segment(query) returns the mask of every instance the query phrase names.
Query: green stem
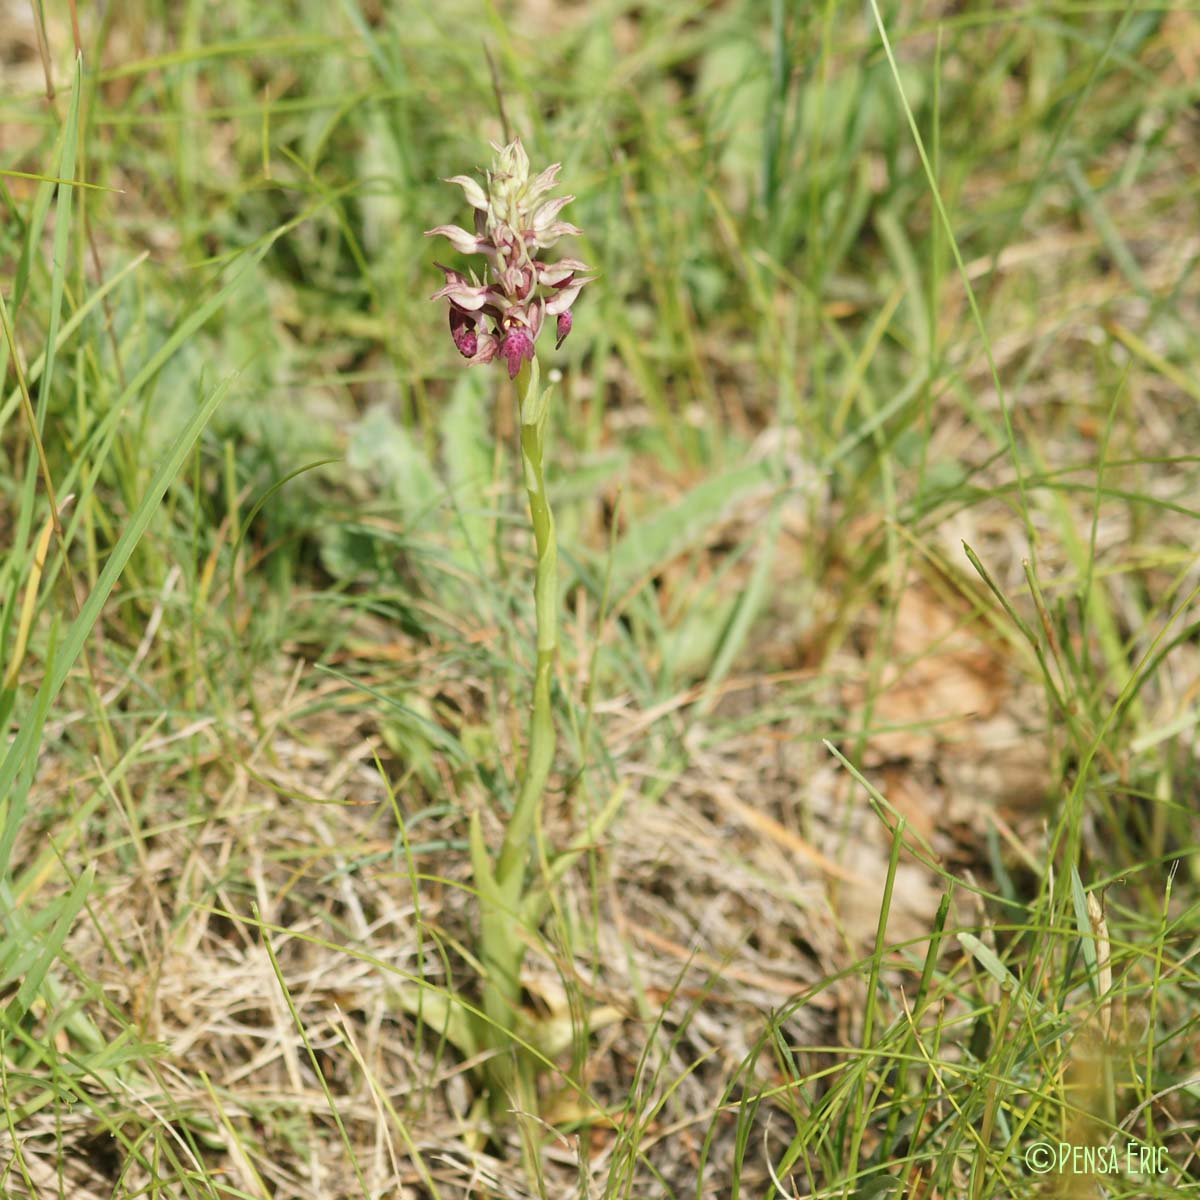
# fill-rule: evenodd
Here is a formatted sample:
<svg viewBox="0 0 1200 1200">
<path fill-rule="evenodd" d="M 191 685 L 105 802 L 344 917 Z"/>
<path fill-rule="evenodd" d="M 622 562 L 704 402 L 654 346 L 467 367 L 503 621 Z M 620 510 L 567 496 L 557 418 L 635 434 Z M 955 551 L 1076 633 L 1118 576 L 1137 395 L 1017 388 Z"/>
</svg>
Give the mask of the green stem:
<svg viewBox="0 0 1200 1200">
<path fill-rule="evenodd" d="M 551 690 L 557 647 L 557 552 L 554 521 L 544 484 L 543 457 L 546 418 L 544 411 L 535 424 L 521 426 L 521 443 L 536 549 L 535 608 L 537 632 L 537 654 L 527 762 L 522 783 L 498 858 L 496 876 L 500 889 L 516 898 L 524 892 L 524 876 L 530 855 L 530 843 L 554 756 L 556 736 L 551 703 Z"/>
<path fill-rule="evenodd" d="M 521 415 L 521 451 L 536 548 L 535 606 L 537 633 L 537 653 L 527 757 L 519 791 L 495 864 L 494 875 L 500 903 L 483 905 L 480 956 L 486 971 L 484 1009 L 492 1023 L 489 1040 L 500 1053 L 492 1061 L 489 1076 L 493 1116 L 502 1112 L 515 1085 L 518 1101 L 531 1101 L 534 1064 L 517 1051 L 516 1072 L 504 1034 L 515 1027 L 520 1001 L 520 971 L 526 945 L 514 930 L 523 906 L 535 830 L 554 757 L 556 740 L 551 694 L 557 647 L 557 552 L 554 521 L 544 483 L 543 457 L 548 407 L 538 392 L 538 369 L 524 365 L 517 378 Z"/>
</svg>

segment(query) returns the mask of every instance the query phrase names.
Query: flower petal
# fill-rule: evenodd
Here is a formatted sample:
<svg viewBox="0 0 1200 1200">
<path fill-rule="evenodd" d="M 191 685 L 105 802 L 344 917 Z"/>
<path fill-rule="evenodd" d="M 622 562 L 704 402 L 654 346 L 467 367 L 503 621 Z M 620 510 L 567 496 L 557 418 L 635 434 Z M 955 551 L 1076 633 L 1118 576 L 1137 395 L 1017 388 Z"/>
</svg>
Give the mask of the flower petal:
<svg viewBox="0 0 1200 1200">
<path fill-rule="evenodd" d="M 533 214 L 531 224 L 535 234 L 548 227 L 565 205 L 573 200 L 575 196 L 570 195 L 553 199 L 540 206 Z"/>
<path fill-rule="evenodd" d="M 532 336 L 536 341 L 540 333 L 545 315 L 545 303 L 540 299 L 534 299 L 527 307 L 528 326 Z"/>
<path fill-rule="evenodd" d="M 493 249 L 488 239 L 475 236 L 458 226 L 454 225 L 444 225 L 424 232 L 426 236 L 445 236 L 460 253 L 469 254 L 484 252 Z"/>
<path fill-rule="evenodd" d="M 540 173 L 530 184 L 526 194 L 527 201 L 532 202 L 553 188 L 558 174 L 561 168 L 561 163 L 555 163 L 550 166 Z"/>
<path fill-rule="evenodd" d="M 574 278 L 568 283 L 560 287 L 546 303 L 546 311 L 548 315 L 562 314 L 572 307 L 584 285 L 592 281 L 592 277 Z"/>
<path fill-rule="evenodd" d="M 487 195 L 478 182 L 465 175 L 446 178 L 444 182 L 456 184 L 463 189 L 467 202 L 476 210 L 486 210 L 488 205 Z"/>
<path fill-rule="evenodd" d="M 576 271 L 586 271 L 590 268 L 578 259 L 564 258 L 552 264 L 536 263 L 538 274 L 538 282 L 545 286 L 556 287 L 569 280 Z"/>
<path fill-rule="evenodd" d="M 535 285 L 536 281 L 535 273 L 529 264 L 515 264 L 504 269 L 499 275 L 499 284 L 504 293 L 520 302 L 527 300 Z"/>
<path fill-rule="evenodd" d="M 555 244 L 559 237 L 566 235 L 580 236 L 583 231 L 571 223 L 559 221 L 552 224 L 543 231 L 539 231 L 536 238 L 537 243 L 540 247 L 547 248 Z"/>
<path fill-rule="evenodd" d="M 472 366 L 489 363 L 494 359 L 499 351 L 500 341 L 493 333 L 482 332 L 477 334 L 477 347 L 475 352 L 469 360 L 468 365 Z"/>
<path fill-rule="evenodd" d="M 511 143 L 500 151 L 499 164 L 500 170 L 519 182 L 523 183 L 527 180 L 529 167 L 529 160 L 519 138 L 515 138 Z"/>
<path fill-rule="evenodd" d="M 429 299 L 434 300 L 448 298 L 454 306 L 470 311 L 478 311 L 495 298 L 491 286 L 472 286 L 460 278 L 456 280 L 451 280 Z"/>
</svg>

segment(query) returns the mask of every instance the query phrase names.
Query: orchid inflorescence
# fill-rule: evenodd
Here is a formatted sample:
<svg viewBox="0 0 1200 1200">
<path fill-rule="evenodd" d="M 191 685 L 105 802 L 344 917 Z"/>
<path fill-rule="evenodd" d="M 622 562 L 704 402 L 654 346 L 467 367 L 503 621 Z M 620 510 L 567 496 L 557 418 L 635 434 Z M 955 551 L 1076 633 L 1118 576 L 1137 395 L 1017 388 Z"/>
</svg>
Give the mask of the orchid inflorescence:
<svg viewBox="0 0 1200 1200">
<path fill-rule="evenodd" d="M 427 236 L 442 235 L 461 253 L 487 255 L 492 282 L 482 282 L 439 263 L 447 282 L 431 299 L 448 298 L 451 335 L 458 350 L 472 364 L 490 362 L 498 356 L 506 360 L 510 378 L 516 378 L 524 361 L 531 361 L 546 316 L 557 316 L 557 347 L 561 345 L 573 326 L 571 308 L 584 285 L 592 280 L 585 263 L 568 257 L 550 265 L 533 256 L 540 250 L 552 247 L 562 235 L 580 235 L 580 229 L 556 217 L 573 196 L 541 200 L 554 186 L 561 164 L 553 164 L 531 180 L 527 155 L 518 138 L 503 148 L 492 144 L 498 154 L 487 174 L 487 189 L 466 175 L 445 180 L 460 185 L 474 211 L 475 234 L 451 224 L 427 231 Z M 482 326 L 485 316 L 491 323 L 490 329 Z"/>
</svg>

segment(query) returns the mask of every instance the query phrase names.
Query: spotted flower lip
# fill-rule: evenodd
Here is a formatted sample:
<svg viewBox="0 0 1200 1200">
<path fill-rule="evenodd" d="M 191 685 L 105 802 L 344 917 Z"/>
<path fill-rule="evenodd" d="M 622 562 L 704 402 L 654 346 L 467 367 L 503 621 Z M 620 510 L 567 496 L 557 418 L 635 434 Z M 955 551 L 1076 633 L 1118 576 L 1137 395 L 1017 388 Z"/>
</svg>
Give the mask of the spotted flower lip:
<svg viewBox="0 0 1200 1200">
<path fill-rule="evenodd" d="M 536 341 L 546 316 L 556 316 L 556 346 L 560 346 L 574 324 L 571 310 L 583 287 L 594 279 L 585 263 L 569 257 L 550 264 L 534 256 L 555 244 L 561 236 L 580 236 L 581 229 L 557 217 L 574 196 L 544 199 L 555 186 L 562 165 L 556 162 L 530 179 L 528 157 L 518 138 L 503 147 L 493 144 L 496 155 L 486 175 L 486 187 L 465 174 L 445 180 L 460 187 L 474 214 L 474 234 L 457 225 L 441 225 L 425 232 L 427 236 L 444 236 L 462 255 L 484 254 L 488 263 L 485 282 L 438 263 L 446 282 L 431 299 L 449 301 L 451 339 L 470 364 L 504 359 L 511 379 L 534 357 Z"/>
<path fill-rule="evenodd" d="M 507 359 L 509 377 L 514 380 L 524 360 L 532 360 L 534 356 L 534 342 L 528 331 L 522 327 L 516 326 L 505 333 L 500 343 L 499 353 Z"/>
</svg>

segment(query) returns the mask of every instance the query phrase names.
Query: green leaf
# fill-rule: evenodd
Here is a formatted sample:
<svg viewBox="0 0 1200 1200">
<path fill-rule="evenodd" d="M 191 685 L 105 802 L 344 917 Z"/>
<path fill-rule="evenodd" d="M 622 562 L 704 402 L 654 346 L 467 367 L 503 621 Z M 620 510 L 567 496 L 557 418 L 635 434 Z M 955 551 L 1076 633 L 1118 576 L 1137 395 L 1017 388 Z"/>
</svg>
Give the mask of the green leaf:
<svg viewBox="0 0 1200 1200">
<path fill-rule="evenodd" d="M 1016 993 L 1022 990 L 1019 982 L 993 951 L 972 934 L 961 932 L 956 935 L 959 942 L 984 969 L 991 976 L 999 983 L 1004 990 Z"/>
<path fill-rule="evenodd" d="M 102 285 L 88 294 L 62 326 L 54 345 L 55 352 L 60 350 L 91 314 L 130 274 L 144 263 L 149 256 L 149 251 L 143 251 L 105 279 Z M 7 423 L 20 400 L 20 389 L 15 383 L 7 398 L 0 407 L 0 429 Z M 41 378 L 46 364 L 46 352 L 44 351 L 29 365 L 26 375 L 26 383 L 31 386 Z M 7 349 L 7 342 L 0 340 L 0 367 Z"/>
<path fill-rule="evenodd" d="M 653 573 L 685 551 L 703 542 L 725 514 L 740 500 L 773 484 L 775 475 L 770 464 L 762 462 L 732 469 L 702 482 L 690 490 L 676 502 L 652 515 L 637 518 L 615 548 L 612 566 L 612 586 L 618 591 Z"/>
<path fill-rule="evenodd" d="M 1070 868 L 1070 885 L 1073 905 L 1077 926 L 1080 936 L 1082 953 L 1088 969 L 1089 981 L 1093 994 L 1098 996 L 1097 971 L 1097 958 L 1094 932 L 1088 910 L 1087 897 L 1076 867 L 1073 863 Z"/>
<path fill-rule="evenodd" d="M 705 692 L 698 709 L 701 713 L 707 711 L 711 704 L 717 687 L 729 672 L 743 647 L 755 620 L 761 611 L 769 594 L 771 573 L 781 522 L 781 511 L 778 503 L 773 508 L 761 538 L 758 557 L 746 586 L 737 596 L 733 612 L 721 635 L 719 644 L 707 677 Z"/>
<path fill-rule="evenodd" d="M 736 616 L 738 596 L 731 594 L 721 595 L 715 585 L 694 597 L 689 597 L 689 602 L 675 624 L 660 635 L 663 666 L 669 678 L 678 679 L 700 676 L 709 679 L 712 664 L 720 649 L 723 632 L 731 626 Z"/>
<path fill-rule="evenodd" d="M 480 1049 L 474 1030 L 474 1009 L 456 995 L 448 996 L 417 984 L 399 986 L 389 991 L 388 997 L 401 1008 L 448 1042 L 465 1058 L 472 1058 Z"/>
<path fill-rule="evenodd" d="M 384 406 L 379 405 L 369 411 L 351 430 L 346 459 L 348 469 L 363 473 L 394 497 L 408 523 L 415 524 L 426 518 L 438 505 L 442 496 L 442 487 L 433 467 L 408 430 L 396 422 Z"/>
<path fill-rule="evenodd" d="M 536 354 L 527 367 L 523 367 L 521 374 L 528 370 L 529 376 L 522 395 L 520 407 L 520 417 L 522 425 L 531 426 L 539 424 L 545 415 L 550 388 L 542 389 L 540 385 L 540 367 Z M 521 376 L 518 376 L 518 387 L 521 387 Z"/>
<path fill-rule="evenodd" d="M 484 401 L 489 389 L 484 375 L 479 372 L 462 372 L 441 422 L 442 445 L 451 497 L 465 543 L 462 564 L 472 573 L 478 573 L 484 565 L 489 537 L 489 522 L 485 514 L 487 506 L 486 494 L 492 478 L 493 460 L 492 444 Z"/>
<path fill-rule="evenodd" d="M 472 812 L 470 820 L 470 849 L 474 882 L 479 894 L 485 932 L 480 942 L 492 961 L 512 964 L 519 963 L 524 953 L 524 943 L 517 931 L 522 918 L 520 891 L 522 880 L 517 880 L 515 886 L 501 885 L 493 865 L 492 856 L 485 843 L 478 814 Z"/>
<path fill-rule="evenodd" d="M 469 844 L 473 878 L 481 899 L 490 902 L 500 903 L 500 895 L 491 864 L 491 856 L 483 836 L 481 822 L 477 813 L 472 812 L 469 821 Z"/>
<path fill-rule="evenodd" d="M 14 784 L 22 760 L 13 756 L 13 770 L 8 774 L 9 756 L 0 765 L 0 859 L 0 880 L 8 881 L 11 854 L 26 808 L 37 760 L 37 755 L 30 755 Z M 33 745 L 39 745 L 50 702 L 50 698 L 43 687 L 35 699 L 32 714 L 24 721 L 21 731 Z M 59 630 L 58 620 L 55 616 L 51 628 L 46 669 L 47 675 L 52 672 L 58 644 Z"/>
<path fill-rule="evenodd" d="M 470 817 L 469 838 L 473 880 L 479 896 L 481 921 L 479 948 L 481 956 L 490 967 L 500 966 L 501 970 L 516 974 L 524 953 L 524 943 L 516 931 L 520 920 L 519 903 L 511 903 L 502 890 L 492 866 L 492 856 L 487 848 L 478 814 L 473 812 Z M 484 986 L 495 988 L 495 983 Z"/>
</svg>

